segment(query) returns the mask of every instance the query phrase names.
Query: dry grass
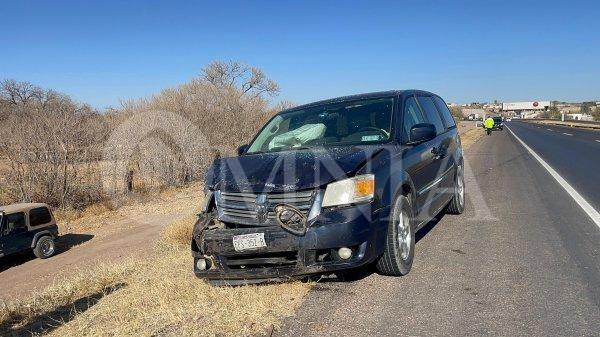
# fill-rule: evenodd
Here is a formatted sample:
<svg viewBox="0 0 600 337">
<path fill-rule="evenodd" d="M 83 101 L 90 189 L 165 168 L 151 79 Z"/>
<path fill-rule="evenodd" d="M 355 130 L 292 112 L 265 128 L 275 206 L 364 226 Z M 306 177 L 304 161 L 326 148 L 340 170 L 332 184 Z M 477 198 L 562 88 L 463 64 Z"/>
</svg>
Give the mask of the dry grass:
<svg viewBox="0 0 600 337">
<path fill-rule="evenodd" d="M 163 236 L 167 243 L 183 245 L 189 245 L 192 237 L 193 227 L 197 218 L 195 215 L 191 215 L 180 220 L 174 222 L 165 228 Z"/>
<path fill-rule="evenodd" d="M 461 142 L 463 149 L 467 149 L 478 140 L 485 135 L 485 131 L 480 127 L 476 127 L 474 123 L 469 123 L 467 124 L 461 124 L 460 127 L 464 129 L 460 129 L 460 134 Z"/>
<path fill-rule="evenodd" d="M 279 325 L 283 317 L 292 315 L 310 288 L 309 284 L 298 282 L 258 286 L 226 287 L 213 287 L 195 277 L 190 269 L 192 261 L 186 239 L 186 245 L 159 244 L 148 259 L 131 260 L 113 265 L 104 265 L 82 273 L 77 276 L 60 282 L 27 300 L 0 307 L 0 335 L 42 333 L 51 336 L 123 336 L 127 335 L 146 336 L 245 336 L 259 334 Z M 172 238 L 181 239 L 184 231 L 176 229 Z M 171 227 L 175 228 L 186 227 L 188 222 L 181 221 Z"/>
</svg>

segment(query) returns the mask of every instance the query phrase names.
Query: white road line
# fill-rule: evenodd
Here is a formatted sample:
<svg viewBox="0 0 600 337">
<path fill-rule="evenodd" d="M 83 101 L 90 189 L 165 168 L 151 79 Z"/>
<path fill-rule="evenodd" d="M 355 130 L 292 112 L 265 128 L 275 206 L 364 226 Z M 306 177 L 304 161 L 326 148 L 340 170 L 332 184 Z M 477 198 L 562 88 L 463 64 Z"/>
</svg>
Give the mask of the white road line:
<svg viewBox="0 0 600 337">
<path fill-rule="evenodd" d="M 600 213 L 596 210 L 563 178 L 548 164 L 535 152 L 518 137 L 511 129 L 507 127 L 510 132 L 525 148 L 548 172 L 565 190 L 586 213 L 600 229 Z"/>
<path fill-rule="evenodd" d="M 545 130 L 552 131 L 554 130 L 548 128 Z"/>
<path fill-rule="evenodd" d="M 572 136 L 572 134 L 567 133 L 563 133 L 563 135 Z"/>
<path fill-rule="evenodd" d="M 600 140 L 595 140 L 595 141 L 600 143 Z"/>
</svg>

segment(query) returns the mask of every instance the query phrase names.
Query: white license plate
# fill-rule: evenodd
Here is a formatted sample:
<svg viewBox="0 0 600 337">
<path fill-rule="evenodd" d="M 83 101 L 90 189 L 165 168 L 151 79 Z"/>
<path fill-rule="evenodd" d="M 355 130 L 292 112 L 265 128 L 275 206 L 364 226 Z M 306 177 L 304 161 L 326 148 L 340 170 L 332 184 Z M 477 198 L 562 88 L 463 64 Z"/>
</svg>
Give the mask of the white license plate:
<svg viewBox="0 0 600 337">
<path fill-rule="evenodd" d="M 266 247 L 266 243 L 264 237 L 264 233 L 255 233 L 251 234 L 239 235 L 233 237 L 233 246 L 236 251 L 240 251 L 251 250 L 263 247 Z"/>
</svg>

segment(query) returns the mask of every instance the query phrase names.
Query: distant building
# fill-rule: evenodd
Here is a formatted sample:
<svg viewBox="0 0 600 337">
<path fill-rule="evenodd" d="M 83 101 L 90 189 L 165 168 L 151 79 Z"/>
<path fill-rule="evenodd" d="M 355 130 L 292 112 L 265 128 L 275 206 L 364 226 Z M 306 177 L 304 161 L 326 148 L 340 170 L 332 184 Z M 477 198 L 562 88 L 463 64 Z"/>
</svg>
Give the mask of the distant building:
<svg viewBox="0 0 600 337">
<path fill-rule="evenodd" d="M 572 113 L 574 114 L 567 114 L 568 117 L 573 120 L 586 121 L 592 121 L 594 120 L 593 116 L 592 116 L 588 114 L 576 113 Z"/>
<path fill-rule="evenodd" d="M 540 112 L 545 111 L 549 109 L 551 105 L 551 101 L 531 101 L 527 102 L 514 102 L 502 103 L 502 112 L 511 112 L 518 116 L 522 118 L 533 118 L 537 116 Z"/>
<path fill-rule="evenodd" d="M 502 109 L 502 104 L 500 103 L 487 103 L 489 104 L 484 104 L 483 107 L 484 109 L 489 110 L 496 112 L 500 112 Z"/>
<path fill-rule="evenodd" d="M 484 109 L 474 108 L 463 108 L 462 111 L 463 117 L 466 117 L 471 120 L 477 120 L 482 118 L 486 115 L 486 111 Z"/>
<path fill-rule="evenodd" d="M 578 113 L 581 111 L 581 107 L 576 105 L 572 105 L 564 104 L 563 105 L 559 107 L 559 109 L 561 113 L 572 114 Z"/>
</svg>

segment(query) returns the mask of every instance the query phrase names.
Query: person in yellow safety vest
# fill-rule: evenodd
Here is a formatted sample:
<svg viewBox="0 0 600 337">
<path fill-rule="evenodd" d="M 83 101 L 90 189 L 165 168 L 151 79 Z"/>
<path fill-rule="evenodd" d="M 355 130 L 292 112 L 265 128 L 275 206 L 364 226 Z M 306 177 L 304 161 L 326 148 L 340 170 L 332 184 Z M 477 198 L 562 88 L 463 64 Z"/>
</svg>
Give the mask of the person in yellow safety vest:
<svg viewBox="0 0 600 337">
<path fill-rule="evenodd" d="M 488 117 L 483 123 L 486 130 L 487 135 L 490 135 L 493 127 L 494 127 L 494 120 L 490 117 Z"/>
</svg>

